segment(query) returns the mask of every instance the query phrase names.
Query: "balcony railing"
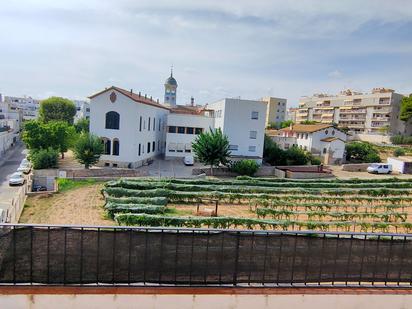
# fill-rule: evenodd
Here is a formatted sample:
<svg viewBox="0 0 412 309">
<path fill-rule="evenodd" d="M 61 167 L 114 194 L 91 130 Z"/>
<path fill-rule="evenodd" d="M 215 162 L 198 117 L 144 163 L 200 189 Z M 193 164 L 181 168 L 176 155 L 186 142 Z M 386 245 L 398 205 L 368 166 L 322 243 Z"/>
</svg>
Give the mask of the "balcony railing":
<svg viewBox="0 0 412 309">
<path fill-rule="evenodd" d="M 412 234 L 404 234 L 295 231 L 223 230 L 206 229 L 123 227 L 16 225 L 5 224 L 0 226 L 0 285 L 32 285 L 137 286 L 244 286 L 267 287 L 298 286 L 315 287 L 321 286 L 334 287 L 350 286 L 373 287 L 412 287 Z"/>
</svg>

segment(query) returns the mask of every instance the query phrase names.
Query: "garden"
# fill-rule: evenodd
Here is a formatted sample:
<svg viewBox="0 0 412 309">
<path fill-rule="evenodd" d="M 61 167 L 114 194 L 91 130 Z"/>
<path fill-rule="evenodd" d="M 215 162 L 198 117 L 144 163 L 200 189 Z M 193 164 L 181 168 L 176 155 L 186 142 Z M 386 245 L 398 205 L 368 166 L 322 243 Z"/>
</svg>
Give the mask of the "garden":
<svg viewBox="0 0 412 309">
<path fill-rule="evenodd" d="M 294 180 L 270 178 L 256 178 L 241 176 L 231 180 L 205 179 L 123 179 L 107 182 L 102 190 L 105 200 L 105 209 L 109 217 L 113 218 L 119 225 L 170 227 L 242 229 L 335 231 L 360 232 L 387 232 L 408 233 L 412 231 L 412 222 L 410 218 L 410 210 L 412 206 L 412 179 L 401 179 L 393 178 L 370 180 L 357 179 L 343 180 Z"/>
</svg>

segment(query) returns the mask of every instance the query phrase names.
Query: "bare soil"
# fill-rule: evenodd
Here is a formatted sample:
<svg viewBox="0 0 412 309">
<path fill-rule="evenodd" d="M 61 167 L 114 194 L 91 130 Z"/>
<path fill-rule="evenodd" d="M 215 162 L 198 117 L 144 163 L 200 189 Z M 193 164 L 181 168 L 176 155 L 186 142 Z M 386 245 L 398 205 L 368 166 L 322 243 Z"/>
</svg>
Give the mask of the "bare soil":
<svg viewBox="0 0 412 309">
<path fill-rule="evenodd" d="M 44 195 L 28 196 L 26 204 L 19 222 L 22 223 L 49 224 L 76 225 L 115 225 L 115 222 L 107 217 L 103 207 L 104 203 L 104 199 L 100 192 L 103 184 L 94 184 L 51 195 Z"/>
</svg>

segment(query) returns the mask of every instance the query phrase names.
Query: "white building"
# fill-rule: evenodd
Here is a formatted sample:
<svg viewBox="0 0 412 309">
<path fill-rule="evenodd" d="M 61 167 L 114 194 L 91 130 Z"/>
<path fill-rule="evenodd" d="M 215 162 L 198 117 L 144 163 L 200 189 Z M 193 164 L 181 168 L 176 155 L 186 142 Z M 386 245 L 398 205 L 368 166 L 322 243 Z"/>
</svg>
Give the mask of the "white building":
<svg viewBox="0 0 412 309">
<path fill-rule="evenodd" d="M 0 106 L 0 159 L 4 155 L 7 150 L 17 141 L 20 132 L 22 120 L 22 112 L 19 110 L 11 110 L 9 104 L 1 101 Z"/>
<path fill-rule="evenodd" d="M 220 128 L 225 135 L 227 135 L 230 143 L 231 157 L 234 159 L 253 159 L 260 163 L 262 162 L 263 156 L 264 137 L 266 117 L 267 103 L 262 101 L 244 100 L 233 98 L 227 98 L 207 105 L 207 108 L 214 111 L 214 128 Z"/>
<path fill-rule="evenodd" d="M 285 121 L 286 115 L 286 110 L 287 100 L 282 98 L 270 97 L 265 97 L 261 100 L 267 103 L 266 122 L 266 127 L 268 127 L 273 124 L 279 124 L 284 121 Z"/>
<path fill-rule="evenodd" d="M 412 157 L 410 156 L 401 156 L 397 157 L 390 157 L 387 159 L 387 163 L 392 165 L 392 169 L 394 173 L 395 172 L 402 174 L 412 174 Z"/>
<path fill-rule="evenodd" d="M 177 106 L 170 109 L 170 113 L 167 117 L 167 124 L 166 143 L 165 158 L 182 157 L 192 153 L 192 144 L 195 140 L 196 136 L 203 132 L 214 128 L 214 120 L 213 115 L 210 110 L 205 109 L 204 107 L 184 106 Z"/>
<path fill-rule="evenodd" d="M 144 96 L 116 87 L 112 86 L 90 97 L 90 132 L 101 137 L 105 145 L 105 154 L 101 156 L 100 165 L 115 167 L 125 167 L 134 168 L 140 166 L 153 157 L 164 153 L 165 149 L 165 132 L 167 116 L 169 112 L 169 108 Z"/>
<path fill-rule="evenodd" d="M 90 117 L 90 103 L 86 101 L 82 100 L 73 100 L 73 101 L 76 106 L 76 114 L 74 118 L 74 122 L 75 122 L 79 119 L 84 118 L 89 119 Z"/>
<path fill-rule="evenodd" d="M 24 120 L 28 120 L 37 119 L 39 111 L 40 105 L 40 101 L 32 98 L 33 97 L 20 97 L 8 96 L 4 96 L 4 102 L 10 104 L 10 109 L 12 110 L 16 110 L 18 109 L 22 110 L 23 114 L 23 118 Z"/>
<path fill-rule="evenodd" d="M 342 164 L 345 153 L 345 143 L 347 139 L 347 134 L 343 132 L 331 125 L 325 124 L 305 125 L 297 124 L 280 130 L 268 130 L 267 135 L 283 149 L 288 149 L 293 146 L 297 146 L 302 149 L 311 153 L 312 154 L 321 158 L 325 164 Z"/>
</svg>

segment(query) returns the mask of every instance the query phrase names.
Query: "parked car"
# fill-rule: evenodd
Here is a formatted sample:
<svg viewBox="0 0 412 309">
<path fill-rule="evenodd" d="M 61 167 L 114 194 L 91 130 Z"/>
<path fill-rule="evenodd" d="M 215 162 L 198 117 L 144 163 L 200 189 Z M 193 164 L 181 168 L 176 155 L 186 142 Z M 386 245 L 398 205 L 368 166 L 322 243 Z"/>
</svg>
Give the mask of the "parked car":
<svg viewBox="0 0 412 309">
<path fill-rule="evenodd" d="M 392 173 L 392 166 L 391 164 L 383 163 L 373 163 L 367 168 L 367 172 L 377 174 L 388 174 Z"/>
<path fill-rule="evenodd" d="M 183 160 L 184 164 L 187 166 L 193 166 L 194 164 L 194 157 L 192 156 L 185 156 Z"/>
<path fill-rule="evenodd" d="M 22 173 L 26 174 L 30 173 L 31 169 L 31 166 L 27 164 L 24 164 L 22 163 L 17 170 L 19 172 L 24 172 Z"/>
<path fill-rule="evenodd" d="M 47 188 L 44 186 L 40 185 L 36 185 L 35 187 L 34 185 L 32 191 L 35 192 L 47 191 Z"/>
<path fill-rule="evenodd" d="M 25 183 L 25 179 L 23 173 L 21 172 L 16 172 L 12 174 L 9 179 L 9 184 L 10 186 L 15 185 L 23 185 Z"/>
</svg>

